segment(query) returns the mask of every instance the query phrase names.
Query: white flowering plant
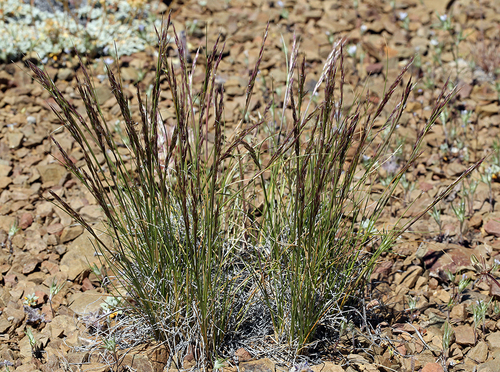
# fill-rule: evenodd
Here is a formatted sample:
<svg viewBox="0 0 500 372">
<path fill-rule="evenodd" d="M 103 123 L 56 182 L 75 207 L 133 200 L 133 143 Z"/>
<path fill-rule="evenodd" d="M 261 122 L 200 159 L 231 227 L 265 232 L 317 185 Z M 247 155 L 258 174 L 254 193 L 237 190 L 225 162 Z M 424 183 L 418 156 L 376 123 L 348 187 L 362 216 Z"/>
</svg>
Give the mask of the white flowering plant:
<svg viewBox="0 0 500 372">
<path fill-rule="evenodd" d="M 157 41 L 156 28 L 161 28 L 161 20 L 155 15 L 151 5 L 143 0 L 89 0 L 87 4 L 66 12 L 56 9 L 49 11 L 23 3 L 18 0 L 0 1 L 0 60 L 6 61 L 27 55 L 42 59 L 64 52 L 68 53 L 75 49 L 78 53 L 112 55 L 115 51 L 114 45 L 115 41 L 119 54 L 128 55 L 143 50 L 149 45 L 154 45 Z"/>
</svg>

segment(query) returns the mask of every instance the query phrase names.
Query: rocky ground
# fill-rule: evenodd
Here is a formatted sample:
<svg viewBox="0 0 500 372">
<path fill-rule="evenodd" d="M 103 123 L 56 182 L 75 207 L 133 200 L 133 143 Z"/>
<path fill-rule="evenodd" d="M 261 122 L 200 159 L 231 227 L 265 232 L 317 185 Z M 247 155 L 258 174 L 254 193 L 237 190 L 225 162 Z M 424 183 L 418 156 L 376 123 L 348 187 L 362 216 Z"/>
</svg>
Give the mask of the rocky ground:
<svg viewBox="0 0 500 372">
<path fill-rule="evenodd" d="M 220 66 L 220 80 L 224 82 L 227 96 L 226 119 L 229 127 L 240 119 L 249 73 L 257 59 L 266 23 L 271 23 L 260 75 L 279 86 L 287 78 L 281 38 L 288 44 L 296 33 L 306 58 L 308 74 L 306 86 L 314 87 L 333 42 L 344 37 L 346 41 L 347 82 L 353 90 L 345 95 L 349 103 L 362 88 L 375 103 L 383 96 L 385 81 L 391 82 L 413 55 L 418 54 L 411 71 L 418 83 L 404 113 L 394 149 L 403 158 L 448 77 L 461 88 L 450 105 L 447 118 L 441 118 L 426 140 L 424 152 L 407 177 L 407 186 L 401 189 L 384 221 L 403 211 L 404 205 L 414 201 L 408 215 L 416 215 L 439 191 L 474 162 L 488 153 L 493 153 L 471 177 L 480 183 L 464 202 L 466 217 L 461 225 L 452 207 L 460 204 L 461 188 L 440 204 L 440 224 L 427 215 L 401 238 L 393 253 L 386 255 L 375 272 L 366 305 L 367 317 L 379 321 L 342 338 L 337 349 L 313 370 L 360 371 L 500 371 L 500 312 L 495 299 L 500 294 L 495 261 L 500 251 L 500 212 L 494 202 L 499 196 L 500 127 L 499 94 L 500 3 L 496 1 L 449 0 L 353 1 L 291 0 L 275 1 L 267 0 L 193 1 L 171 3 L 172 18 L 177 30 L 184 30 L 190 54 L 195 54 L 198 47 L 213 43 L 219 31 L 226 41 L 226 52 Z M 50 109 L 50 97 L 33 79 L 21 61 L 0 66 L 0 349 L 0 365 L 8 371 L 105 371 L 110 368 L 98 352 L 90 353 L 81 348 L 91 342 L 89 312 L 99 310 L 107 295 L 95 273 L 88 268 L 97 260 L 87 233 L 68 216 L 49 201 L 51 189 L 91 222 L 98 222 L 103 216 L 93 197 L 58 163 L 58 153 L 48 135 L 52 135 L 66 151 L 81 161 L 81 154 Z M 154 76 L 154 48 L 121 59 L 119 66 L 130 97 L 135 93 L 133 82 L 146 91 Z M 44 67 L 78 110 L 84 107 L 76 92 L 77 58 L 58 54 Z M 119 117 L 119 109 L 108 86 L 103 68 L 114 61 L 108 57 L 88 61 L 96 78 L 97 97 L 110 124 Z M 121 365 L 137 371 L 163 371 L 164 351 L 151 345 L 142 345 L 129 354 Z M 284 370 L 290 367 L 238 349 L 238 369 L 259 371 Z M 454 333 L 443 351 L 444 323 L 449 316 Z M 35 359 L 26 330 L 29 326 L 43 357 Z M 161 96 L 164 118 L 172 117 L 172 102 L 166 94 Z M 458 296 L 462 274 L 474 281 Z M 477 316 L 479 303 L 487 304 L 484 323 Z M 266 105 L 264 95 L 257 97 L 253 112 Z M 53 283 L 66 285 L 52 297 L 50 288 Z M 446 271 L 458 274 L 450 279 Z M 474 267 L 471 257 L 480 260 Z M 446 306 L 454 298 L 455 306 Z M 166 12 L 166 4 L 158 9 Z"/>
</svg>

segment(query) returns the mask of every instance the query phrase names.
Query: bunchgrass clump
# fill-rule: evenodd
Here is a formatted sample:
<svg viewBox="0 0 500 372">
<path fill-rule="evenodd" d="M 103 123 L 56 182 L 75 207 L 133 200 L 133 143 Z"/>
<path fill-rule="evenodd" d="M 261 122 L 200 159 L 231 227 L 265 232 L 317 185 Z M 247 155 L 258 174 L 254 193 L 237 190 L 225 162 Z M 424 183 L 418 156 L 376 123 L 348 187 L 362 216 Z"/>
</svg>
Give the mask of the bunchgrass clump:
<svg viewBox="0 0 500 372">
<path fill-rule="evenodd" d="M 59 146 L 67 167 L 94 196 L 104 211 L 113 246 L 104 245 L 97 231 L 55 194 L 54 198 L 95 237 L 107 265 L 116 277 L 117 288 L 129 305 L 129 311 L 151 329 L 151 338 L 166 343 L 173 362 L 180 364 L 187 352 L 194 353 L 196 362 L 206 366 L 228 353 L 235 344 L 250 347 L 248 341 L 272 342 L 289 354 L 306 354 L 320 337 L 320 333 L 344 322 L 344 309 L 362 297 L 368 279 L 381 254 L 388 251 L 400 235 L 456 186 L 458 180 L 448 187 L 417 218 L 400 220 L 392 226 L 380 226 L 378 221 L 404 175 L 420 154 L 423 139 L 455 92 L 442 92 L 427 123 L 422 128 L 410 154 L 381 193 L 373 199 L 370 191 L 377 177 L 377 169 L 387 158 L 390 137 L 394 134 L 414 84 L 409 80 L 403 87 L 399 101 L 379 128 L 376 124 L 403 80 L 408 65 L 389 88 L 378 105 L 371 106 L 359 100 L 348 107 L 344 99 L 343 44 L 336 44 L 313 91 L 305 92 L 305 61 L 299 61 L 298 43 L 294 42 L 288 61 L 288 79 L 282 97 L 272 96 L 258 119 L 250 119 L 248 113 L 267 35 L 266 31 L 260 55 L 248 83 L 243 118 L 231 134 L 225 130 L 224 109 L 224 88 L 215 78 L 224 53 L 218 42 L 207 52 L 204 79 L 199 87 L 194 86 L 193 80 L 198 54 L 194 56 L 192 66 L 187 64 L 185 47 L 174 32 L 180 64 L 177 68 L 167 57 L 167 32 L 171 22 L 167 20 L 167 26 L 159 35 L 157 74 L 149 100 L 145 102 L 138 90 L 140 124 L 135 121 L 118 77 L 108 68 L 108 78 L 125 122 L 126 146 L 105 119 L 94 93 L 92 80 L 84 66 L 79 88 L 89 118 L 84 118 L 65 98 L 45 72 L 31 63 L 36 79 L 51 93 L 61 110 L 54 110 L 83 151 L 86 166 L 77 167 L 65 151 Z M 174 128 L 168 128 L 160 115 L 160 81 L 166 81 L 175 110 Z M 322 99 L 315 102 L 320 91 Z"/>
</svg>

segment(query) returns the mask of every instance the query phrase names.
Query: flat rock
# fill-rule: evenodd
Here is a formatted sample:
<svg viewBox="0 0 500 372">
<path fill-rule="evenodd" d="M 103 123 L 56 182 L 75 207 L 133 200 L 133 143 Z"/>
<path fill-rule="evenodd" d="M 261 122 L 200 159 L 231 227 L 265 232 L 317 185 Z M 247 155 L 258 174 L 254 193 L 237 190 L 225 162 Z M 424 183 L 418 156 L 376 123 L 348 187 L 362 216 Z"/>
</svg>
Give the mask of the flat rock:
<svg viewBox="0 0 500 372">
<path fill-rule="evenodd" d="M 489 361 L 483 363 L 478 366 L 477 371 L 480 372 L 500 372 L 500 362 L 499 358 L 496 358 Z"/>
<path fill-rule="evenodd" d="M 123 67 L 120 72 L 122 79 L 125 81 L 130 81 L 134 82 L 138 80 L 139 74 L 138 76 L 138 72 L 135 68 L 131 67 Z"/>
<path fill-rule="evenodd" d="M 10 148 L 13 149 L 20 147 L 21 144 L 24 137 L 23 133 L 19 131 L 13 131 L 7 133 L 7 140 Z"/>
<path fill-rule="evenodd" d="M 427 243 L 424 249 L 426 249 L 426 253 L 424 254 L 423 259 L 426 268 L 430 271 L 432 275 L 438 276 L 448 270 L 452 272 L 457 272 L 470 266 L 470 258 L 473 251 L 462 246 L 454 244 L 431 243 Z"/>
<path fill-rule="evenodd" d="M 78 315 L 82 315 L 87 314 L 91 312 L 95 312 L 100 310 L 102 306 L 100 306 L 109 295 L 103 293 L 98 290 L 95 289 L 84 292 L 78 292 L 72 295 L 69 300 L 69 308 Z"/>
<path fill-rule="evenodd" d="M 114 97 L 113 93 L 111 91 L 110 87 L 104 84 L 100 84 L 96 86 L 95 91 L 96 95 L 99 105 L 103 105 L 105 102 Z"/>
<path fill-rule="evenodd" d="M 60 236 L 60 242 L 64 244 L 65 243 L 72 241 L 78 237 L 84 232 L 84 228 L 82 226 L 78 225 L 76 226 L 70 226 L 64 227 Z"/>
<path fill-rule="evenodd" d="M 399 284 L 404 287 L 409 288 L 413 288 L 417 280 L 422 274 L 424 270 L 421 266 L 415 266 L 408 268 L 408 269 L 405 274 L 401 276 L 400 281 L 400 282 L 395 284 Z"/>
<path fill-rule="evenodd" d="M 245 349 L 243 348 L 238 348 L 234 354 L 235 357 L 237 357 L 239 362 L 247 362 L 251 360 L 252 358 L 251 354 Z"/>
<path fill-rule="evenodd" d="M 62 257 L 60 265 L 60 270 L 67 273 L 69 280 L 73 281 L 84 273 L 90 271 L 90 265 L 94 263 L 99 263 L 99 259 L 95 254 L 95 249 L 93 243 L 93 239 L 88 231 L 85 232 L 77 238 L 69 245 L 67 253 Z"/>
<path fill-rule="evenodd" d="M 456 341 L 457 344 L 467 346 L 474 345 L 476 341 L 474 335 L 474 331 L 472 327 L 468 325 L 459 325 L 454 328 L 454 330 Z"/>
<path fill-rule="evenodd" d="M 60 80 L 69 80 L 73 79 L 74 75 L 74 71 L 72 69 L 66 68 L 61 68 L 63 69 L 59 69 L 57 73 L 57 79 Z"/>
<path fill-rule="evenodd" d="M 488 346 L 486 342 L 482 341 L 481 341 L 468 352 L 467 357 L 478 363 L 482 363 L 486 361 L 488 357 Z"/>
<path fill-rule="evenodd" d="M 491 349 L 500 348 L 500 331 L 495 332 L 487 336 L 486 340 L 488 343 Z"/>
<path fill-rule="evenodd" d="M 444 370 L 441 364 L 437 363 L 428 363 L 422 368 L 421 372 L 443 372 Z"/>
<path fill-rule="evenodd" d="M 50 323 L 51 333 L 53 339 L 59 338 L 63 336 L 68 336 L 69 334 L 77 329 L 75 322 L 76 322 L 76 319 L 70 316 L 66 315 L 56 315 Z"/>
<path fill-rule="evenodd" d="M 80 215 L 86 220 L 84 221 L 92 222 L 96 222 L 103 218 L 103 214 L 102 209 L 100 206 L 96 205 L 86 205 L 79 211 Z"/>
<path fill-rule="evenodd" d="M 59 182 L 67 173 L 66 168 L 61 165 L 53 163 L 54 164 L 43 165 L 39 165 L 36 167 L 40 174 L 43 183 L 47 183 L 51 182 L 55 184 L 59 183 Z"/>
<path fill-rule="evenodd" d="M 492 219 L 493 220 L 490 220 L 483 226 L 485 231 L 490 235 L 497 236 L 495 237 L 500 237 L 500 222 L 497 221 Z"/>
<path fill-rule="evenodd" d="M 0 162 L 0 177 L 7 177 L 10 173 L 12 169 L 12 166 L 5 164 L 1 164 Z"/>
</svg>

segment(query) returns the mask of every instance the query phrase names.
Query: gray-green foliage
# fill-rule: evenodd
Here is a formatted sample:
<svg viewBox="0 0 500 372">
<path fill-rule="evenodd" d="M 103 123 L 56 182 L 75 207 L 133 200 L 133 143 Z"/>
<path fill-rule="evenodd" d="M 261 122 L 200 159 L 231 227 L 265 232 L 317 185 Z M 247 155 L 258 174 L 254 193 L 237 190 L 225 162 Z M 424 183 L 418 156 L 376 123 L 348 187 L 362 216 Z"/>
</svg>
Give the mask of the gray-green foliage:
<svg viewBox="0 0 500 372">
<path fill-rule="evenodd" d="M 137 8 L 124 0 L 106 0 L 102 3 L 95 1 L 91 1 L 86 5 L 67 13 L 57 10 L 50 12 L 23 3 L 19 0 L 0 1 L 0 60 L 6 60 L 30 53 L 42 59 L 52 54 L 58 54 L 64 51 L 68 52 L 74 48 L 80 53 L 90 53 L 97 52 L 105 54 L 114 54 L 114 40 L 120 55 L 127 55 L 143 50 L 149 45 L 153 45 L 158 41 L 154 26 L 161 27 L 161 20 L 154 16 L 150 4 L 145 4 Z"/>
</svg>

